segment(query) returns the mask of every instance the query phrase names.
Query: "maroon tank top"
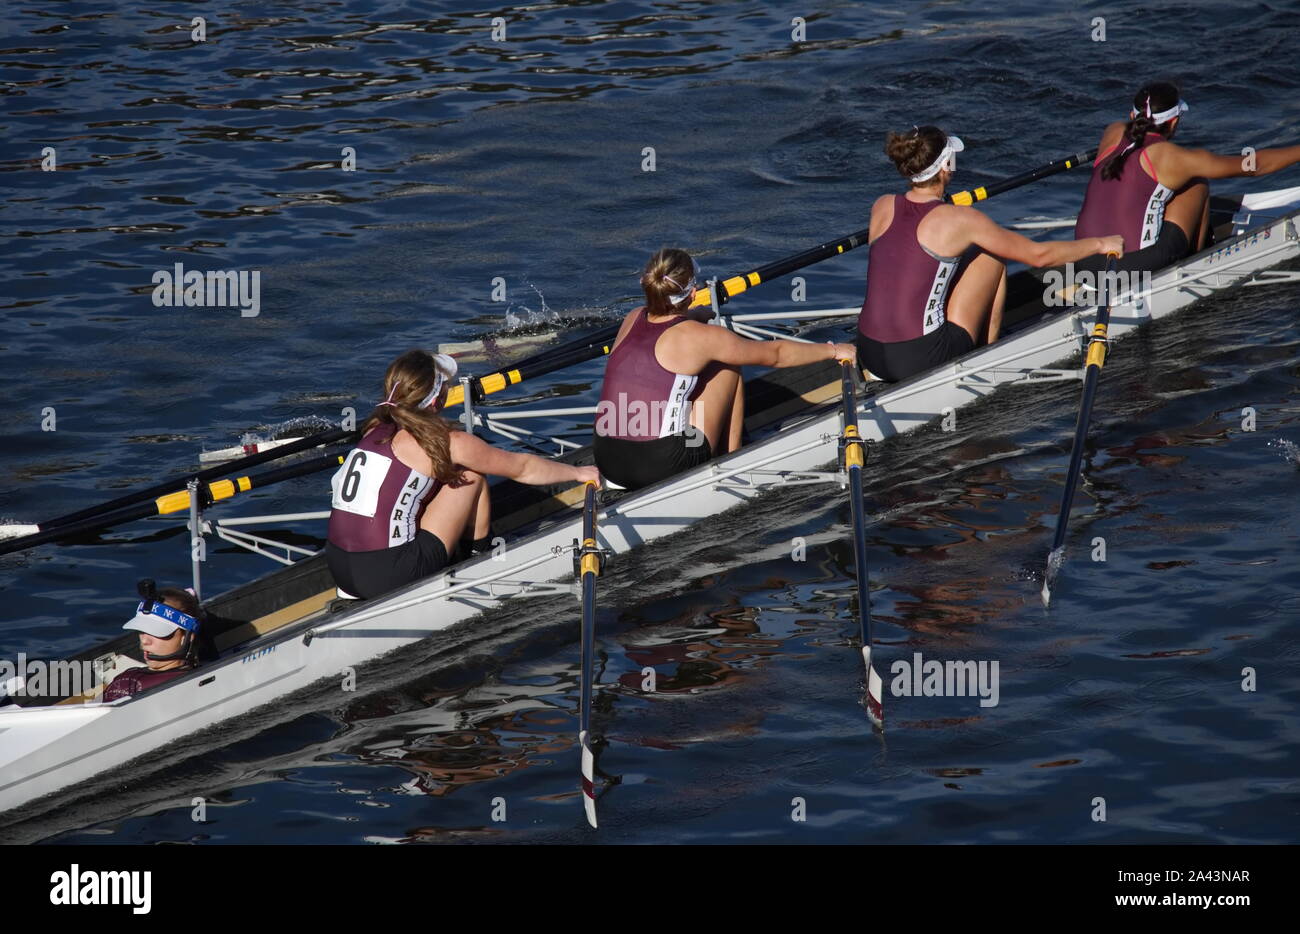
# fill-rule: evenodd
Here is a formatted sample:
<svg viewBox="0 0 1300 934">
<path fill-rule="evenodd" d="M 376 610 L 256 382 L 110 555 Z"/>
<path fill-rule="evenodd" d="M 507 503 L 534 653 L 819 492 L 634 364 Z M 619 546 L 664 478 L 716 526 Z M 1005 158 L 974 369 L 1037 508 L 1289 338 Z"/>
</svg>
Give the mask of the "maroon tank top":
<svg viewBox="0 0 1300 934">
<path fill-rule="evenodd" d="M 104 702 L 109 702 L 143 692 L 186 674 L 194 669 L 186 667 L 161 671 L 154 671 L 146 667 L 136 667 L 125 671 L 116 676 L 106 687 L 100 699 Z"/>
<path fill-rule="evenodd" d="M 689 404 L 693 399 L 698 380 L 698 375 L 672 373 L 660 365 L 655 355 L 656 342 L 668 329 L 688 319 L 680 316 L 661 323 L 649 322 L 643 308 L 634 312 L 633 324 L 608 358 L 594 430 L 599 436 L 635 441 L 648 441 L 684 432 L 689 425 Z"/>
<path fill-rule="evenodd" d="M 898 194 L 894 199 L 894 214 L 889 228 L 869 246 L 868 277 L 866 297 L 858 321 L 858 331 L 866 337 L 882 343 L 893 343 L 917 339 L 939 329 L 946 322 L 946 301 L 951 282 L 961 257 L 940 257 L 925 249 L 917 240 L 917 229 L 921 221 L 942 201 L 917 204 Z"/>
<path fill-rule="evenodd" d="M 1116 156 L 1126 140 L 1096 160 L 1075 227 L 1075 238 L 1080 239 L 1118 234 L 1124 238 L 1125 252 L 1134 252 L 1157 242 L 1163 222 L 1165 206 L 1173 192 L 1143 170 L 1143 163 L 1152 168 L 1145 150 L 1152 145 L 1166 141 L 1164 136 L 1155 132 L 1147 134 L 1141 146 L 1127 156 L 1118 178 L 1102 180 L 1101 173 L 1107 163 Z"/>
<path fill-rule="evenodd" d="M 424 506 L 440 487 L 438 481 L 402 463 L 392 449 L 391 442 L 398 430 L 396 425 L 380 425 L 369 432 L 349 454 L 331 480 L 333 493 L 327 539 L 337 547 L 350 552 L 374 551 L 401 545 L 412 540 L 418 531 L 418 521 Z"/>
</svg>

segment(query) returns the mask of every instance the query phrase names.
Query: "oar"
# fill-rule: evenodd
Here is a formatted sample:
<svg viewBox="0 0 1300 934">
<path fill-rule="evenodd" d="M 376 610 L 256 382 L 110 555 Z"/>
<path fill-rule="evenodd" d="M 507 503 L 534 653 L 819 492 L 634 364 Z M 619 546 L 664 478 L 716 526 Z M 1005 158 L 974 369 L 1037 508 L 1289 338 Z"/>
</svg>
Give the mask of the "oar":
<svg viewBox="0 0 1300 934">
<path fill-rule="evenodd" d="M 579 340 L 533 356 L 511 368 L 480 378 L 479 384 L 484 394 L 491 394 L 529 378 L 542 375 L 608 354 L 617 335 L 619 324 L 613 324 Z M 869 228 L 865 228 L 721 281 L 717 285 L 717 297 L 720 306 L 750 288 L 867 244 L 869 237 Z M 1097 150 L 1057 160 L 993 185 L 949 196 L 947 200 L 957 204 L 970 204 L 1087 162 L 1095 156 Z M 449 389 L 447 407 L 463 403 L 463 389 L 457 386 Z M 700 290 L 689 307 L 702 307 L 712 304 L 708 290 Z"/>
<path fill-rule="evenodd" d="M 1087 152 L 1075 154 L 1050 162 L 1011 178 L 982 187 L 950 194 L 945 197 L 946 202 L 958 205 L 969 205 L 1058 173 L 1069 170 L 1092 161 L 1097 156 L 1097 148 Z"/>
<path fill-rule="evenodd" d="M 1087 352 L 1081 403 L 1074 436 L 1073 445 L 1053 542 L 1047 561 L 1041 596 L 1045 606 L 1050 604 L 1052 586 L 1064 560 L 1064 543 L 1075 490 L 1081 470 L 1083 453 L 1093 404 L 1101 370 L 1104 364 L 1107 350 L 1107 331 L 1111 307 L 1113 274 L 1116 268 L 1117 254 L 1111 253 L 1102 280 L 1102 293 L 1099 297 L 1097 315 Z"/>
<path fill-rule="evenodd" d="M 866 526 L 862 471 L 865 461 L 865 443 L 859 433 L 857 419 L 857 400 L 855 364 L 842 362 L 842 399 L 844 427 L 841 442 L 844 465 L 848 474 L 854 532 L 854 552 L 858 591 L 858 613 L 867 687 L 865 706 L 872 722 L 883 729 L 883 698 L 882 681 L 872 665 L 871 657 L 873 641 L 870 608 L 870 591 L 866 553 Z"/>
<path fill-rule="evenodd" d="M 35 533 L 8 543 L 0 543 L 0 554 L 10 553 L 31 546 L 23 543 L 39 534 L 56 531 L 90 519 L 109 515 L 128 506 L 161 497 L 185 486 L 191 480 L 204 482 L 323 445 L 353 440 L 358 432 L 337 429 L 315 434 L 270 450 L 263 451 L 207 469 L 174 478 L 97 505 L 40 523 Z M 31 540 L 32 545 L 41 543 Z M 40 541 L 53 540 L 47 537 Z M 0 525 L 0 536 L 4 527 Z M 148 511 L 145 515 L 156 514 Z"/>
<path fill-rule="evenodd" d="M 491 394 L 521 381 L 609 354 L 621 322 L 609 326 L 579 340 L 533 356 L 508 369 L 482 377 L 478 382 L 484 394 Z M 717 285 L 718 304 L 723 304 L 750 288 L 858 247 L 867 242 L 869 229 L 865 228 L 851 234 L 721 281 Z M 463 389 L 457 385 L 448 391 L 447 407 L 463 403 Z M 711 305 L 709 290 L 701 289 L 688 307 L 701 307 Z"/>
<path fill-rule="evenodd" d="M 579 737 L 581 748 L 581 783 L 584 807 L 588 822 L 593 828 L 597 827 L 596 803 L 594 785 L 595 757 L 591 744 L 590 720 L 593 686 L 596 581 L 602 570 L 602 554 L 596 543 L 596 483 L 587 483 L 585 491 L 582 534 L 583 538 L 577 554 L 582 593 L 580 732 Z"/>
<path fill-rule="evenodd" d="M 619 329 L 620 322 L 603 328 L 590 335 L 524 359 L 508 369 L 487 375 L 478 379 L 478 384 L 484 394 L 491 394 L 528 379 L 534 378 L 608 354 Z M 446 408 L 462 404 L 464 400 L 462 385 L 456 385 L 449 388 Z"/>
<path fill-rule="evenodd" d="M 130 521 L 189 510 L 190 494 L 185 488 L 167 493 L 148 502 L 123 507 L 6 542 L 0 543 L 0 555 L 11 553 L 88 531 L 107 528 Z M 338 466 L 344 461 L 344 454 L 331 454 L 254 475 L 247 475 L 206 484 L 200 488 L 200 497 L 204 506 L 285 480 Z"/>
</svg>

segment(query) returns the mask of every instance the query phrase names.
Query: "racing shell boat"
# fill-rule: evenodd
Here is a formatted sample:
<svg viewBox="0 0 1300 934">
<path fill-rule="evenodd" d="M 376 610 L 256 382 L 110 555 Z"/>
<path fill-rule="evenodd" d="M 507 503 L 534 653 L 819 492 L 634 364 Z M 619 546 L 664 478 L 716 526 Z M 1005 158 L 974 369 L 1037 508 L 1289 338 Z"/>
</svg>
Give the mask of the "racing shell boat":
<svg viewBox="0 0 1300 934">
<path fill-rule="evenodd" d="M 470 640 L 476 630 L 464 624 L 502 599 L 572 593 L 573 564 L 574 544 L 579 537 L 581 488 L 545 491 L 504 482 L 494 489 L 495 530 L 513 536 L 504 555 L 485 555 L 374 600 L 340 600 L 322 555 L 314 554 L 205 603 L 220 658 L 159 688 L 108 704 L 97 701 L 98 689 L 74 696 L 12 697 L 0 712 L 0 826 L 35 816 L 91 792 L 106 773 L 130 764 L 132 780 L 202 749 L 204 733 L 223 723 L 222 743 L 262 728 L 284 709 L 282 699 L 435 634 Z M 768 374 L 749 383 L 747 430 L 755 440 L 736 452 L 633 494 L 605 493 L 598 523 L 600 547 L 616 555 L 680 531 L 782 484 L 838 479 L 824 468 L 836 460 L 841 421 L 839 368 L 828 363 Z M 1002 339 L 900 384 L 869 383 L 858 407 L 859 430 L 871 442 L 916 429 L 945 412 L 974 402 L 1001 388 L 1078 377 L 1078 365 L 1059 368 L 1086 344 L 1096 307 L 1046 308 L 1042 274 L 1024 270 L 1011 277 Z M 1110 337 L 1121 338 L 1151 320 L 1165 317 L 1203 297 L 1245 284 L 1291 281 L 1298 275 L 1273 269 L 1300 256 L 1300 188 L 1247 199 L 1215 199 L 1215 245 L 1154 275 L 1149 288 L 1120 295 L 1111 306 Z M 135 637 L 126 635 L 79 654 L 69 661 L 98 663 L 107 677 L 139 664 Z M 591 463 L 590 447 L 564 455 L 574 463 Z M 823 319 L 857 314 L 852 308 L 825 311 Z M 165 748 L 176 751 L 170 758 L 142 757 Z"/>
</svg>

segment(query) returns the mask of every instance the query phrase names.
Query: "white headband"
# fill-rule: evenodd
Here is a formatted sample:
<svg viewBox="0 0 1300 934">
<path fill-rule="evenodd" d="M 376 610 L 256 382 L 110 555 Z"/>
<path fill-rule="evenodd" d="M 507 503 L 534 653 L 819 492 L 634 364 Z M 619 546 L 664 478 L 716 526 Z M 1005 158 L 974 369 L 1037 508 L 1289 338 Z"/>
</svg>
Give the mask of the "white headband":
<svg viewBox="0 0 1300 934">
<path fill-rule="evenodd" d="M 675 306 L 680 304 L 690 298 L 693 290 L 696 286 L 699 270 L 698 262 L 692 257 L 693 270 L 691 278 L 679 292 L 669 297 L 670 303 Z M 676 281 L 665 275 L 664 278 L 676 285 Z"/>
<path fill-rule="evenodd" d="M 439 396 L 446 382 L 455 378 L 458 372 L 458 365 L 455 359 L 445 354 L 432 354 L 435 363 L 436 375 L 432 391 L 419 403 L 418 408 L 423 409 L 429 407 Z"/>
<path fill-rule="evenodd" d="M 1181 100 L 1173 107 L 1165 111 L 1153 114 L 1150 111 L 1149 97 L 1146 107 L 1146 115 L 1156 125 L 1162 124 L 1184 113 L 1189 109 L 1187 104 Z M 1131 117 L 1136 118 L 1139 112 L 1134 108 L 1131 112 Z"/>
<path fill-rule="evenodd" d="M 955 153 L 964 151 L 964 145 L 960 138 L 953 136 L 947 136 L 945 146 L 935 161 L 928 167 L 920 173 L 911 177 L 911 183 L 920 183 L 928 180 L 938 174 L 942 169 L 947 168 L 951 171 L 955 171 Z"/>
</svg>

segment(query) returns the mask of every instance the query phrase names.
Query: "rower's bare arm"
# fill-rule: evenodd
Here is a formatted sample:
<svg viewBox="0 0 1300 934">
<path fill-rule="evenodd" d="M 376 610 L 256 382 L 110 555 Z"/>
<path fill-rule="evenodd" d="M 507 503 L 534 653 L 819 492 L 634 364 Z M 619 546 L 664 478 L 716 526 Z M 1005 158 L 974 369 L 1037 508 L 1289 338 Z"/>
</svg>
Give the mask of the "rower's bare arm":
<svg viewBox="0 0 1300 934">
<path fill-rule="evenodd" d="M 667 368 L 684 373 L 699 373 L 715 361 L 731 366 L 751 365 L 778 368 L 797 366 L 832 359 L 856 360 L 856 347 L 848 344 L 807 343 L 787 340 L 762 341 L 745 338 L 719 327 L 693 322 L 684 322 L 673 329 L 660 340 L 660 362 Z M 676 369 L 669 364 L 677 364 L 682 369 Z"/>
<path fill-rule="evenodd" d="M 498 448 L 468 433 L 456 431 L 450 434 L 451 457 L 455 463 L 481 474 L 506 477 L 528 485 L 546 485 L 568 483 L 599 482 L 599 475 L 595 467 L 578 467 L 527 454 L 511 452 Z"/>
<path fill-rule="evenodd" d="M 1123 255 L 1123 239 L 1119 235 L 1063 241 L 1036 241 L 1001 227 L 981 212 L 971 207 L 957 208 L 966 213 L 966 229 L 972 243 L 1001 258 L 1022 262 L 1032 267 L 1054 266 L 1077 261 L 1092 255 L 1112 252 Z"/>
<path fill-rule="evenodd" d="M 1219 155 L 1204 149 L 1187 149 L 1170 144 L 1164 147 L 1168 151 L 1161 154 L 1157 166 L 1160 181 L 1170 188 L 1178 189 L 1194 178 L 1218 179 L 1245 176 L 1260 176 L 1276 172 L 1300 161 L 1300 146 L 1281 147 L 1258 150 L 1250 157 L 1242 155 Z"/>
</svg>

